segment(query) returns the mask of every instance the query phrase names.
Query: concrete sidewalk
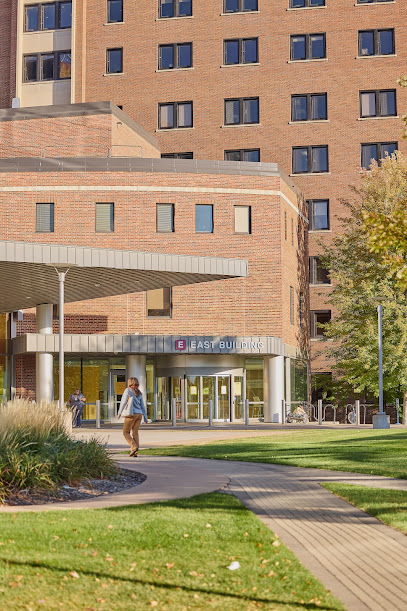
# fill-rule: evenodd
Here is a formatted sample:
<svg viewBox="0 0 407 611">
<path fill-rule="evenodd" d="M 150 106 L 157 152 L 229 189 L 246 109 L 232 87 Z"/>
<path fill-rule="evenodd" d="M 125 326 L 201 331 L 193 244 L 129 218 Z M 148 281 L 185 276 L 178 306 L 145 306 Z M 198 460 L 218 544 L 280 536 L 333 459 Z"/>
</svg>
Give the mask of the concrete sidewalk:
<svg viewBox="0 0 407 611">
<path fill-rule="evenodd" d="M 159 457 L 147 456 L 134 459 L 125 456 L 118 458 L 120 466 L 146 473 L 148 479 L 140 485 L 126 491 L 90 500 L 26 507 L 1 507 L 0 514 L 33 511 L 113 507 L 186 497 L 205 492 L 223 489 L 235 495 L 287 544 L 305 566 L 351 611 L 405 611 L 407 598 L 407 537 L 338 498 L 319 485 L 326 480 L 386 488 L 407 490 L 407 481 L 373 476 L 276 465 L 173 457 Z"/>
</svg>

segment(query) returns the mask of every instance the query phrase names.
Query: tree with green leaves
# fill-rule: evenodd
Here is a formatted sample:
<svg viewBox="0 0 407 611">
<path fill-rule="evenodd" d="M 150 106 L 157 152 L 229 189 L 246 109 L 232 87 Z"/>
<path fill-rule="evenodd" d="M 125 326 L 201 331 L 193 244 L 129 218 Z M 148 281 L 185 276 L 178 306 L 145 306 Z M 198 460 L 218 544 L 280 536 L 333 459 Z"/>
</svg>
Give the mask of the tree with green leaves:
<svg viewBox="0 0 407 611">
<path fill-rule="evenodd" d="M 329 299 L 334 313 L 332 320 L 324 326 L 325 338 L 325 351 L 334 364 L 334 376 L 345 383 L 358 394 L 378 397 L 378 336 L 377 307 L 379 300 L 383 307 L 383 369 L 385 398 L 391 400 L 407 392 L 407 297 L 393 259 L 383 255 L 374 245 L 384 229 L 380 226 L 374 230 L 371 220 L 393 215 L 403 207 L 407 210 L 407 160 L 400 155 L 383 160 L 380 166 L 373 164 L 371 170 L 363 175 L 361 188 L 355 191 L 358 202 L 346 203 L 349 213 L 349 217 L 343 220 L 343 234 L 334 238 L 331 246 L 325 247 L 321 262 L 331 272 L 332 288 Z M 406 248 L 404 254 L 407 275 L 407 214 L 404 237 Z"/>
</svg>

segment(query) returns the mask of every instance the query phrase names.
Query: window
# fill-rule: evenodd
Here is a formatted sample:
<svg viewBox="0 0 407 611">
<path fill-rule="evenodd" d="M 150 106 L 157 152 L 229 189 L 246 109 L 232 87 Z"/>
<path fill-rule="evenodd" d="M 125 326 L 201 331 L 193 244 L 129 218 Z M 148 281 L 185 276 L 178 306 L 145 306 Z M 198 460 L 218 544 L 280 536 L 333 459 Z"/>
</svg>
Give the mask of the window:
<svg viewBox="0 0 407 611">
<path fill-rule="evenodd" d="M 159 45 L 158 68 L 160 70 L 187 68 L 192 67 L 192 43 L 178 43 L 180 44 L 163 45 Z"/>
<path fill-rule="evenodd" d="M 225 112 L 225 125 L 244 124 L 252 124 L 259 123 L 259 97 L 254 98 L 241 98 L 225 100 L 224 104 Z"/>
<path fill-rule="evenodd" d="M 357 3 L 360 4 L 376 3 L 381 2 L 392 2 L 395 0 L 357 0 Z"/>
<path fill-rule="evenodd" d="M 390 90 L 381 90 L 360 92 L 360 117 L 373 117 L 396 116 L 397 113 L 396 108 L 396 92 L 395 88 Z"/>
<path fill-rule="evenodd" d="M 292 151 L 292 161 L 293 173 L 313 173 L 328 172 L 328 146 L 308 146 L 304 147 L 293 147 Z"/>
<path fill-rule="evenodd" d="M 394 29 L 386 29 L 384 30 L 371 30 L 359 31 L 359 56 L 386 55 L 394 54 L 395 51 L 394 46 Z"/>
<path fill-rule="evenodd" d="M 23 77 L 25 82 L 31 82 L 51 80 L 57 80 L 71 78 L 71 51 L 65 51 L 67 52 L 46 53 L 24 56 L 23 60 L 24 72 Z"/>
<path fill-rule="evenodd" d="M 159 0 L 159 17 L 162 18 L 183 17 L 192 15 L 192 0 Z"/>
<path fill-rule="evenodd" d="M 290 288 L 290 324 L 294 325 L 294 289 L 291 285 Z"/>
<path fill-rule="evenodd" d="M 329 219 L 329 200 L 321 200 L 316 199 L 312 200 L 308 200 L 309 222 L 309 229 L 313 231 L 329 230 L 330 226 Z"/>
<path fill-rule="evenodd" d="M 326 54 L 325 33 L 320 34 L 313 34 L 295 35 L 290 37 L 290 57 L 292 61 L 326 58 Z"/>
<path fill-rule="evenodd" d="M 171 102 L 173 103 L 159 104 L 159 129 L 164 129 L 185 128 L 192 127 L 193 123 L 193 113 L 192 102 Z"/>
<path fill-rule="evenodd" d="M 293 8 L 318 7 L 323 6 L 325 6 L 325 0 L 290 0 L 290 7 Z"/>
<path fill-rule="evenodd" d="M 213 233 L 213 205 L 201 205 L 199 204 L 195 206 L 196 214 L 196 233 Z"/>
<path fill-rule="evenodd" d="M 299 312 L 299 325 L 302 329 L 304 322 L 304 318 L 305 304 L 304 295 L 301 291 L 299 294 L 299 304 L 298 308 Z"/>
<path fill-rule="evenodd" d="M 162 288 L 153 290 L 146 291 L 147 311 L 147 317 L 171 317 L 172 305 L 172 291 L 171 287 Z"/>
<path fill-rule="evenodd" d="M 114 203 L 96 203 L 95 216 L 95 232 L 108 233 L 114 231 Z"/>
<path fill-rule="evenodd" d="M 242 234 L 251 234 L 251 206 L 234 206 L 234 229 L 235 233 Z"/>
<path fill-rule="evenodd" d="M 24 30 L 27 32 L 70 28 L 72 23 L 72 1 L 66 1 L 31 4 L 25 6 Z"/>
<path fill-rule="evenodd" d="M 398 147 L 398 142 L 388 142 L 386 143 L 370 143 L 361 145 L 361 164 L 364 169 L 369 169 L 373 160 L 380 164 L 380 160 L 388 156 L 389 157 L 397 151 Z"/>
<path fill-rule="evenodd" d="M 47 233 L 54 232 L 54 203 L 36 203 L 36 232 L 42 232 Z"/>
<path fill-rule="evenodd" d="M 193 159 L 193 152 L 181 152 L 179 153 L 171 153 L 161 154 L 161 158 L 180 159 Z"/>
<path fill-rule="evenodd" d="M 107 49 L 106 66 L 106 73 L 108 74 L 123 73 L 123 48 L 113 48 L 111 49 Z"/>
<path fill-rule="evenodd" d="M 123 0 L 107 0 L 107 22 L 112 23 L 123 22 Z"/>
<path fill-rule="evenodd" d="M 169 233 L 174 232 L 174 204 L 156 204 L 156 228 L 157 232 L 164 233 Z"/>
<path fill-rule="evenodd" d="M 320 338 L 325 336 L 325 332 L 321 325 L 328 323 L 331 319 L 331 310 L 324 310 L 322 311 L 310 311 L 311 317 L 311 322 L 310 329 L 312 338 Z"/>
<path fill-rule="evenodd" d="M 323 120 L 327 120 L 327 93 L 321 93 L 319 94 L 311 94 L 295 95 L 291 96 L 291 121 L 304 121 Z"/>
<path fill-rule="evenodd" d="M 319 257 L 317 256 L 313 256 L 309 258 L 310 270 L 310 284 L 331 284 L 329 272 L 326 268 L 324 268 Z"/>
<path fill-rule="evenodd" d="M 232 150 L 224 151 L 224 157 L 225 161 L 235 161 L 256 162 L 260 162 L 260 149 L 239 149 L 237 150 Z"/>
<path fill-rule="evenodd" d="M 258 63 L 258 38 L 250 38 L 246 39 L 224 40 L 224 65 Z"/>
<path fill-rule="evenodd" d="M 227 13 L 239 12 L 243 12 L 258 11 L 258 0 L 224 0 L 224 12 Z"/>
</svg>

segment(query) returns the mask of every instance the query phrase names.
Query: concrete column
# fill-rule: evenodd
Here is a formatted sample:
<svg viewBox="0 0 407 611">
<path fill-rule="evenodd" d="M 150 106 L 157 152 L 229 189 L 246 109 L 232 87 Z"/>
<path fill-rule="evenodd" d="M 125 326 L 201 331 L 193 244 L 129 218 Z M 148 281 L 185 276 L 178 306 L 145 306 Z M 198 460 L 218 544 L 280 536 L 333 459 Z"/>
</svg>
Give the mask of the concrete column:
<svg viewBox="0 0 407 611">
<path fill-rule="evenodd" d="M 284 398 L 284 356 L 273 356 L 271 357 L 265 357 L 264 378 L 265 376 L 265 388 L 264 421 L 267 422 L 282 423 L 282 401 Z"/>
<path fill-rule="evenodd" d="M 39 401 L 43 400 L 48 401 L 53 401 L 53 355 L 49 353 L 36 353 L 36 400 Z M 52 333 L 52 324 L 53 304 L 41 304 L 36 307 L 36 329 L 37 333 L 46 335 Z"/>
<path fill-rule="evenodd" d="M 142 355 L 126 355 L 126 387 L 127 385 L 127 379 L 130 377 L 134 377 L 138 378 L 140 385 L 140 391 L 142 392 L 144 401 L 146 404 L 146 356 Z"/>
</svg>

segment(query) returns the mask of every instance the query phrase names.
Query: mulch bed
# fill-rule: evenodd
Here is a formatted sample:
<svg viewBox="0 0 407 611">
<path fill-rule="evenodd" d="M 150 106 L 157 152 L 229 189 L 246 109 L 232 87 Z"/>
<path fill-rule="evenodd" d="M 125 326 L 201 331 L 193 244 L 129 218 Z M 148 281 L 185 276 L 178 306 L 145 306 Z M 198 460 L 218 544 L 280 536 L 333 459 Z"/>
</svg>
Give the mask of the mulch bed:
<svg viewBox="0 0 407 611">
<path fill-rule="evenodd" d="M 60 502 L 66 502 L 91 498 L 106 495 L 124 490 L 139 485 L 144 482 L 147 478 L 144 474 L 124 469 L 120 469 L 116 478 L 112 479 L 87 479 L 81 480 L 76 486 L 61 486 L 52 491 L 47 490 L 33 491 L 29 489 L 17 491 L 9 495 L 3 502 L 6 506 L 31 505 Z"/>
</svg>

